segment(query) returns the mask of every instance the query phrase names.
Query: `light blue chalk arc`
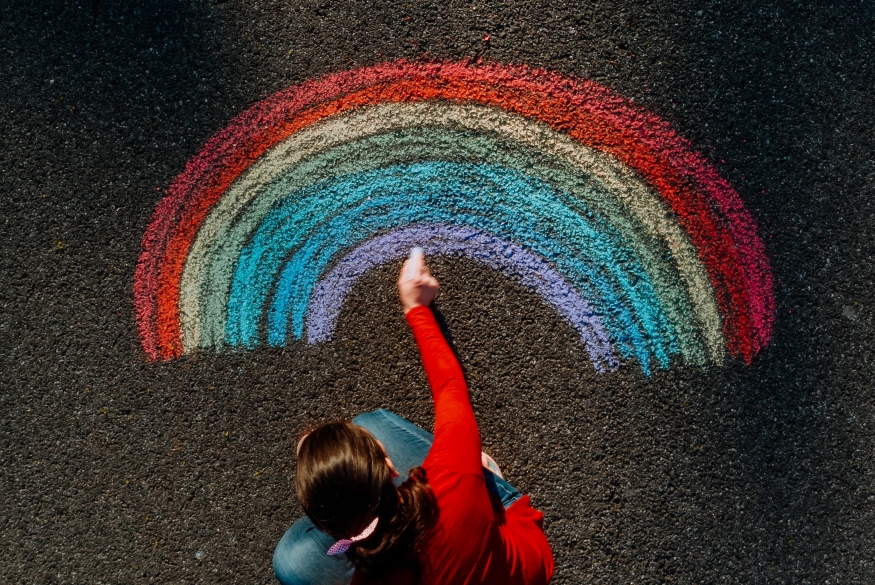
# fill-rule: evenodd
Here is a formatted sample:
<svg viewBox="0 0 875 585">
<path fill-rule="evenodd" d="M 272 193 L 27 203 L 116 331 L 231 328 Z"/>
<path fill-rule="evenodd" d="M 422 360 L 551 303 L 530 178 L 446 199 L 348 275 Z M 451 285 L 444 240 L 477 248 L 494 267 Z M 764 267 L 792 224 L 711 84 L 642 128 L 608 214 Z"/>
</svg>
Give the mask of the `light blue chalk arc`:
<svg viewBox="0 0 875 585">
<path fill-rule="evenodd" d="M 637 358 L 644 372 L 649 372 L 649 360 L 654 356 L 662 367 L 668 367 L 669 354 L 678 353 L 674 329 L 664 314 L 650 280 L 634 254 L 608 222 L 575 200 L 572 208 L 570 196 L 518 171 L 495 165 L 443 162 L 427 162 L 393 165 L 329 179 L 308 186 L 278 202 L 264 218 L 249 243 L 242 249 L 229 290 L 226 342 L 231 345 L 252 347 L 258 343 L 259 323 L 272 285 L 276 282 L 274 300 L 268 312 L 268 340 L 271 345 L 284 345 L 289 321 L 293 335 L 300 339 L 308 301 L 316 282 L 335 256 L 381 232 L 417 223 L 449 223 L 481 229 L 525 247 L 549 261 L 583 295 L 600 318 L 621 356 Z"/>
<path fill-rule="evenodd" d="M 600 319 L 576 290 L 542 258 L 509 241 L 484 231 L 465 226 L 441 224 L 419 224 L 398 229 L 378 236 L 353 249 L 322 277 L 314 289 L 309 302 L 306 323 L 308 343 L 326 342 L 332 338 L 343 302 L 360 277 L 373 268 L 406 256 L 414 245 L 423 248 L 428 257 L 451 255 L 463 256 L 500 271 L 506 276 L 533 290 L 565 320 L 577 332 L 584 343 L 593 365 L 597 371 L 616 370 L 618 362 L 609 339 Z"/>
</svg>

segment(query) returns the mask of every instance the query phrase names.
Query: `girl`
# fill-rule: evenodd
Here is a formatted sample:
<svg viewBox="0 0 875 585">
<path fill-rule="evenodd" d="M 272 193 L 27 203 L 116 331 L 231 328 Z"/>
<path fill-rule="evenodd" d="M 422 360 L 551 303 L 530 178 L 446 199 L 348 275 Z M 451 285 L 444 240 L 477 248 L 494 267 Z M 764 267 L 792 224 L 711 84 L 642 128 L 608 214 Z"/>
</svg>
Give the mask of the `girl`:
<svg viewBox="0 0 875 585">
<path fill-rule="evenodd" d="M 542 527 L 543 515 L 521 494 L 503 479 L 495 463 L 481 452 L 479 433 L 460 365 L 440 330 L 429 307 L 439 288 L 420 255 L 406 261 L 397 283 L 404 312 L 419 347 L 435 403 L 435 431 L 434 436 L 385 409 L 360 415 L 351 422 L 327 423 L 304 436 L 298 444 L 296 490 L 306 516 L 294 524 L 283 537 L 274 554 L 274 574 L 283 585 L 453 584 L 496 583 L 505 585 L 549 583 L 554 569 L 552 554 Z M 395 467 L 411 471 L 403 483 Z"/>
</svg>

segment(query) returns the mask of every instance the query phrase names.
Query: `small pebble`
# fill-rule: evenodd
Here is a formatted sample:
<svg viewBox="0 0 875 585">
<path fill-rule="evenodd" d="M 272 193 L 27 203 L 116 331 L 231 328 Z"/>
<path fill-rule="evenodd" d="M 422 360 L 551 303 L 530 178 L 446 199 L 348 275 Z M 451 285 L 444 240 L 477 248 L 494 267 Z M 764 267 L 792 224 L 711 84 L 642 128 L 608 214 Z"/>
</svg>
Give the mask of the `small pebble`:
<svg viewBox="0 0 875 585">
<path fill-rule="evenodd" d="M 858 309 L 852 305 L 844 305 L 842 312 L 843 316 L 852 321 L 856 320 L 858 316 Z"/>
</svg>

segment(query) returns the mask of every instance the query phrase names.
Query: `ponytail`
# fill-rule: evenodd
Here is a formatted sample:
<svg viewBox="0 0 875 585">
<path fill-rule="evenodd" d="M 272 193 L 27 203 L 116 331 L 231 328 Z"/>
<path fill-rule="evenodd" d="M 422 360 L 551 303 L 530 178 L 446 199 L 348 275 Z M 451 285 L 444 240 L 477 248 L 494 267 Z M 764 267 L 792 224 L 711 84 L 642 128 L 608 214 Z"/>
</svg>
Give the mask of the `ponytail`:
<svg viewBox="0 0 875 585">
<path fill-rule="evenodd" d="M 424 538 L 437 521 L 438 510 L 433 491 L 428 483 L 425 468 L 417 467 L 410 471 L 408 479 L 397 488 L 398 497 L 396 509 L 385 517 L 381 514 L 377 532 L 372 537 L 356 543 L 350 548 L 349 556 L 357 568 L 364 573 L 380 573 L 397 568 L 409 568 L 418 581 L 420 569 L 416 556 Z M 381 525 L 385 526 L 383 530 L 379 529 Z"/>
</svg>

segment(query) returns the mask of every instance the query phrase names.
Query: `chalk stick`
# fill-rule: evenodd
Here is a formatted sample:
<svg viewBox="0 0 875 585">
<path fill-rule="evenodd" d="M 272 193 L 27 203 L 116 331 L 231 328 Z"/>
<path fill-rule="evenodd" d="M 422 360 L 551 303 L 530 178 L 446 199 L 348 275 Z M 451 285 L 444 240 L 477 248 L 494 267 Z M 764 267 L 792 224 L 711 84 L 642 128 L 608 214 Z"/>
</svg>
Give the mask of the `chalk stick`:
<svg viewBox="0 0 875 585">
<path fill-rule="evenodd" d="M 409 257 L 410 261 L 408 265 L 406 276 L 407 280 L 413 279 L 417 274 L 419 261 L 424 255 L 424 250 L 418 246 L 411 249 Z"/>
</svg>

